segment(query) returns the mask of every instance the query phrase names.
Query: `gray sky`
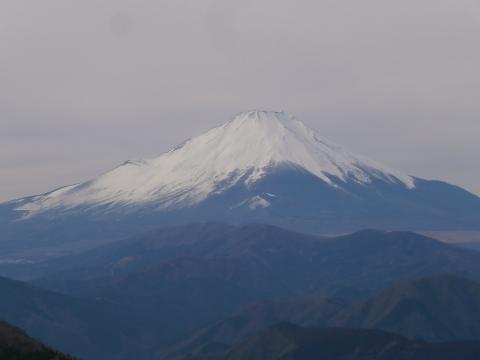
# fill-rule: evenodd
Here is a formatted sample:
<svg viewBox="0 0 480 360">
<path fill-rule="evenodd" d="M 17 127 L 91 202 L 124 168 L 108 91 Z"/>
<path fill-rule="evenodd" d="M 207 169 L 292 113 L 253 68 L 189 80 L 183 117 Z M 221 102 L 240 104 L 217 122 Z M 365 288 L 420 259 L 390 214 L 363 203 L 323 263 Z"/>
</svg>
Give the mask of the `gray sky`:
<svg viewBox="0 0 480 360">
<path fill-rule="evenodd" d="M 0 0 L 0 201 L 47 191 L 62 185 L 83 181 L 115 166 L 127 159 L 157 156 L 182 140 L 221 123 L 240 111 L 259 108 L 288 111 L 319 131 L 325 137 L 404 172 L 421 177 L 442 179 L 465 187 L 480 194 L 480 0 L 174 0 Z"/>
</svg>

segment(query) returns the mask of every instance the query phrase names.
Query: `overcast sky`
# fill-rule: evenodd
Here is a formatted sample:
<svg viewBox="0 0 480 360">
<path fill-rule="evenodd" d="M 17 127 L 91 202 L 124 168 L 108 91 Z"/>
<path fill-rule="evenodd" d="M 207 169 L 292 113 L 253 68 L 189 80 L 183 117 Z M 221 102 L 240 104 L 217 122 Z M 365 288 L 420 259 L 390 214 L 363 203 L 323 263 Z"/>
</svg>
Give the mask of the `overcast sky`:
<svg viewBox="0 0 480 360">
<path fill-rule="evenodd" d="M 444 179 L 480 194 L 480 1 L 468 0 L 128 0 L 0 0 L 0 201 L 43 192 L 59 186 L 83 181 L 112 168 L 127 159 L 157 156 L 183 140 L 224 122 L 240 111 L 254 109 L 285 110 L 319 131 L 324 137 L 407 173 L 426 178 Z"/>
</svg>

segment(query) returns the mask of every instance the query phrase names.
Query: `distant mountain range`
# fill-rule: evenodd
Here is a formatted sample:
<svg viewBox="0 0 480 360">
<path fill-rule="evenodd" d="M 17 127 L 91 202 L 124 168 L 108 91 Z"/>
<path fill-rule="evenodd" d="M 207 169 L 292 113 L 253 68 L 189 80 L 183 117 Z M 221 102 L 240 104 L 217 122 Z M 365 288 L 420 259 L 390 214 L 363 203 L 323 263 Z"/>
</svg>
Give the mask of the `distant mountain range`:
<svg viewBox="0 0 480 360">
<path fill-rule="evenodd" d="M 381 165 L 321 138 L 318 133 L 285 113 L 255 111 L 240 114 L 227 123 L 192 139 L 155 159 L 126 162 L 117 168 L 85 183 L 64 187 L 48 193 L 0 204 L 0 274 L 11 278 L 0 277 L 0 319 L 10 322 L 51 347 L 90 360 L 178 360 L 190 353 L 191 359 L 305 359 L 312 356 L 332 356 L 336 359 L 417 359 L 429 357 L 451 359 L 450 354 L 457 350 L 465 360 L 480 346 L 476 342 L 431 344 L 424 341 L 480 340 L 480 252 L 453 246 L 406 230 L 480 230 L 480 197 L 443 182 L 422 180 Z M 289 324 L 273 326 L 278 322 L 313 327 L 308 329 Z M 340 233 L 349 235 L 329 236 L 321 234 Z M 361 329 L 357 330 L 325 328 L 334 327 Z M 382 229 L 354 231 L 365 228 Z"/>
<path fill-rule="evenodd" d="M 318 133 L 285 113 L 259 111 L 253 111 L 240 114 L 225 124 L 191 139 L 157 158 L 146 160 L 128 161 L 111 171 L 84 183 L 63 187 L 45 194 L 33 196 L 0 204 L 0 261 L 4 263 L 44 259 L 78 252 L 137 233 L 162 226 L 215 220 L 237 224 L 266 223 L 311 233 L 342 233 L 368 228 L 395 230 L 480 230 L 480 198 L 458 187 L 439 181 L 429 181 L 406 175 L 351 152 L 322 138 Z"/>
<path fill-rule="evenodd" d="M 224 350 L 248 337 L 257 335 L 262 331 L 278 323 L 290 323 L 305 326 L 323 327 L 330 323 L 330 320 L 349 306 L 347 302 L 338 298 L 328 298 L 321 296 L 310 296 L 283 300 L 274 300 L 243 307 L 223 319 L 197 331 L 188 339 L 178 342 L 165 351 L 161 359 L 181 359 L 187 354 L 192 353 L 205 352 L 209 349 L 215 349 Z"/>
<path fill-rule="evenodd" d="M 365 300 L 356 301 L 347 304 L 339 299 L 331 299 L 312 297 L 267 302 L 246 307 L 218 322 L 200 330 L 189 339 L 178 344 L 168 351 L 166 358 L 181 358 L 183 354 L 208 348 L 213 344 L 222 344 L 225 349 L 249 336 L 257 335 L 265 329 L 278 323 L 285 322 L 306 326 L 321 327 L 332 326 L 346 328 L 359 328 L 383 330 L 403 335 L 411 339 L 420 339 L 438 342 L 455 340 L 480 339 L 480 317 L 474 314 L 480 314 L 480 284 L 455 275 L 439 275 L 433 277 L 403 282 L 397 284 Z"/>
<path fill-rule="evenodd" d="M 435 341 L 442 341 L 466 339 L 480 339 L 480 319 L 471 314 L 480 313 L 480 284 L 457 276 L 449 275 L 445 275 L 408 281 L 385 290 L 367 300 L 356 303 L 345 309 L 331 320 L 332 324 L 356 328 L 372 328 L 395 332 L 411 338 L 418 338 Z"/>
<path fill-rule="evenodd" d="M 219 344 L 210 346 L 194 355 L 188 356 L 184 360 L 307 360 L 320 359 L 343 360 L 423 360 L 427 359 L 444 360 L 476 360 L 480 351 L 480 341 L 470 341 L 442 343 L 430 343 L 407 339 L 401 336 L 376 330 L 341 329 L 337 328 L 303 328 L 287 323 L 274 326 L 259 334 L 245 340 L 226 349 L 222 349 Z M 212 347 L 217 351 L 212 353 Z"/>
<path fill-rule="evenodd" d="M 22 271 L 24 279 L 44 276 L 41 285 L 57 290 L 80 293 L 90 280 L 102 279 L 102 288 L 111 278 L 113 283 L 126 282 L 138 283 L 141 277 L 173 281 L 178 279 L 205 278 L 230 282 L 236 285 L 269 294 L 273 297 L 287 297 L 321 293 L 329 296 L 356 297 L 371 294 L 402 280 L 444 273 L 462 274 L 480 280 L 480 252 L 455 247 L 424 236 L 409 232 L 392 232 L 368 230 L 338 237 L 326 238 L 303 234 L 267 225 L 232 226 L 220 223 L 196 224 L 161 229 L 107 245 L 85 253 L 30 266 L 14 267 L 6 275 L 20 277 Z"/>
<path fill-rule="evenodd" d="M 363 231 L 334 238 L 326 238 L 302 234 L 267 225 L 233 226 L 219 223 L 180 226 L 156 230 L 94 249 L 81 254 L 54 259 L 36 264 L 19 264 L 0 267 L 2 273 L 31 281 L 29 284 L 0 278 L 0 317 L 24 329 L 47 344 L 87 359 L 178 359 L 190 351 L 212 347 L 224 349 L 249 335 L 253 335 L 278 322 L 288 322 L 306 326 L 366 327 L 391 331 L 405 336 L 436 340 L 480 339 L 480 291 L 476 281 L 480 281 L 480 252 L 459 248 L 410 232 Z"/>
</svg>

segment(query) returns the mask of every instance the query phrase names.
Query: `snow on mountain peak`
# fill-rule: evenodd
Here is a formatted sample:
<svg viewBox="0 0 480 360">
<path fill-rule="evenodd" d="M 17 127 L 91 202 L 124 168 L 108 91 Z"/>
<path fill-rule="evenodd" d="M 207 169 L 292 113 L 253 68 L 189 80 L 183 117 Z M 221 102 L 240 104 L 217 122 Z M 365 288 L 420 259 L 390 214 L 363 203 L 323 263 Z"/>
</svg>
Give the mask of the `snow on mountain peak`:
<svg viewBox="0 0 480 360">
<path fill-rule="evenodd" d="M 339 146 L 320 138 L 317 132 L 284 112 L 262 111 L 250 111 L 239 114 L 230 121 L 203 134 L 188 140 L 181 145 L 154 159 L 129 161 L 97 178 L 82 184 L 67 187 L 35 198 L 17 208 L 27 212 L 31 215 L 52 208 L 70 208 L 82 205 L 133 205 L 143 203 L 151 203 L 161 208 L 172 206 L 182 207 L 200 202 L 213 193 L 221 193 L 241 181 L 248 185 L 260 180 L 273 166 L 285 164 L 299 166 L 334 187 L 332 177 L 336 177 L 344 182 L 353 181 L 363 184 L 369 184 L 375 179 L 391 183 L 399 183 L 409 188 L 415 187 L 413 178 L 384 167 L 368 159 L 351 153 Z"/>
</svg>

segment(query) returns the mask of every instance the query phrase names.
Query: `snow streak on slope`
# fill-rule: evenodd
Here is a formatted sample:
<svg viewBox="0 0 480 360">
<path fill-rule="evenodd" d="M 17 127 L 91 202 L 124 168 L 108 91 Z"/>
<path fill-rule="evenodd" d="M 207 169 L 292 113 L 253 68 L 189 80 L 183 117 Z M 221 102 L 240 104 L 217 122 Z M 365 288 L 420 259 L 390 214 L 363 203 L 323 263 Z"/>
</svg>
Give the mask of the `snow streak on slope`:
<svg viewBox="0 0 480 360">
<path fill-rule="evenodd" d="M 285 164 L 300 167 L 313 174 L 331 186 L 337 186 L 331 179 L 333 175 L 343 182 L 352 181 L 363 184 L 370 184 L 374 179 L 411 188 L 415 187 L 413 178 L 382 166 L 368 159 L 350 153 L 341 147 L 320 138 L 317 132 L 307 127 L 301 122 L 282 112 L 251 111 L 237 115 L 234 119 L 197 137 L 191 139 L 171 151 L 153 159 L 127 162 L 113 170 L 97 178 L 82 184 L 66 187 L 47 194 L 38 196 L 21 205 L 16 209 L 27 211 L 31 215 L 54 208 L 72 208 L 78 206 L 107 205 L 111 206 L 153 204 L 159 208 L 182 207 L 198 203 L 214 193 L 220 193 L 239 183 L 249 186 L 265 176 L 271 168 Z"/>
</svg>

